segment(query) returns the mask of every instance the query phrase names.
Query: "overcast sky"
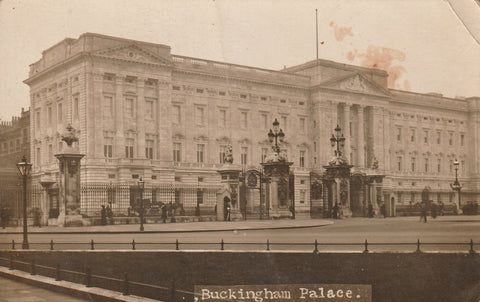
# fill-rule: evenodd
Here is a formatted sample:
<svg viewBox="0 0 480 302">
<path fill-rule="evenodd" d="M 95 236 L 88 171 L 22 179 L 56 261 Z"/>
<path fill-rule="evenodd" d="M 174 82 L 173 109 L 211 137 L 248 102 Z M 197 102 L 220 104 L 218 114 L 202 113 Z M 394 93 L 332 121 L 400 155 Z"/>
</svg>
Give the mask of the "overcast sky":
<svg viewBox="0 0 480 302">
<path fill-rule="evenodd" d="M 189 56 L 271 69 L 280 69 L 315 59 L 315 9 L 318 9 L 319 31 L 319 58 L 350 64 L 385 69 L 390 75 L 390 88 L 420 92 L 438 92 L 450 97 L 461 96 L 480 96 L 480 46 L 477 42 L 480 36 L 480 7 L 472 0 L 401 0 L 304 0 L 213 0 L 191 1 L 183 0 L 167 1 L 153 0 L 149 1 L 45 0 L 40 1 L 0 0 L 0 120 L 10 120 L 12 115 L 19 115 L 22 107 L 29 107 L 29 89 L 22 81 L 28 77 L 28 66 L 41 58 L 42 51 L 67 37 L 74 38 L 85 32 L 90 32 L 169 45 L 173 54 Z"/>
</svg>

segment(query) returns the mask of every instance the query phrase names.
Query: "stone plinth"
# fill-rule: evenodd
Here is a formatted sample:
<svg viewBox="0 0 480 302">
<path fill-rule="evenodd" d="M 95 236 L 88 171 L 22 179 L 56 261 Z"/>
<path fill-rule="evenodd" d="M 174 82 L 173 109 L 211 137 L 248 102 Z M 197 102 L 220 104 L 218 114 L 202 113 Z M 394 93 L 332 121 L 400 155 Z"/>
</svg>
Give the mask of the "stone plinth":
<svg viewBox="0 0 480 302">
<path fill-rule="evenodd" d="M 336 164 L 334 163 L 323 167 L 326 168 L 325 181 L 328 191 L 328 206 L 327 217 L 352 217 L 352 212 L 350 202 L 350 170 L 353 165 L 343 164 Z"/>
<path fill-rule="evenodd" d="M 84 156 L 83 154 L 72 153 L 55 154 L 55 156 L 59 161 L 60 178 L 59 189 L 59 209 L 58 226 L 80 226 L 85 224 L 80 212 L 80 161 Z"/>
<path fill-rule="evenodd" d="M 222 189 L 217 193 L 217 219 L 224 220 L 242 220 L 243 216 L 240 209 L 239 190 L 239 176 L 241 171 L 240 167 L 235 166 L 231 164 L 226 164 L 222 169 L 217 171 L 221 176 Z M 230 218 L 227 217 L 227 207 L 230 207 Z"/>
<path fill-rule="evenodd" d="M 271 162 L 263 163 L 264 171 L 265 176 L 269 178 L 269 190 L 268 205 L 270 217 L 275 218 L 291 218 L 293 207 L 292 202 L 289 198 L 289 172 L 290 166 L 294 163 L 285 161 L 273 161 Z"/>
</svg>

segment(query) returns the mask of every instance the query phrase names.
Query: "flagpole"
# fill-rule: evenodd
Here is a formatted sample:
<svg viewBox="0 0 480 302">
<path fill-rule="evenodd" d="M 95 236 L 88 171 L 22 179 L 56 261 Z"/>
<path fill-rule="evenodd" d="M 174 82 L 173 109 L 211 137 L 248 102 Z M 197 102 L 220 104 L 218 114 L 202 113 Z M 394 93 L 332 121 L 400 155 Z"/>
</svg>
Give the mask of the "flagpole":
<svg viewBox="0 0 480 302">
<path fill-rule="evenodd" d="M 315 9 L 316 13 L 316 58 L 318 61 L 319 56 L 318 55 L 318 9 Z"/>
</svg>

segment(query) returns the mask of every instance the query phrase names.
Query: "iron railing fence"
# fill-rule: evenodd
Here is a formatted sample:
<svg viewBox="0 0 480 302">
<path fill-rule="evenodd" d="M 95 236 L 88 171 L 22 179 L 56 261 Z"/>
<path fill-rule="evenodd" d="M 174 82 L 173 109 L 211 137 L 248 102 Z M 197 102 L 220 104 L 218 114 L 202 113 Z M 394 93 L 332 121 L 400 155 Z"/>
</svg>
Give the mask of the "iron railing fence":
<svg viewBox="0 0 480 302">
<path fill-rule="evenodd" d="M 20 220 L 23 216 L 23 209 L 24 199 L 23 191 L 24 189 L 22 185 L 15 185 L 11 186 L 6 186 L 0 187 L 0 214 L 5 218 L 9 220 L 13 219 Z M 45 189 L 39 185 L 27 185 L 27 216 L 30 218 L 34 218 L 41 210 L 41 203 L 42 195 L 45 191 Z"/>
<path fill-rule="evenodd" d="M 479 246 L 480 242 L 476 243 L 471 239 L 469 242 L 421 242 L 419 239 L 415 242 L 369 242 L 366 240 L 362 242 L 327 242 L 321 243 L 316 240 L 311 242 L 278 242 L 267 240 L 263 242 L 237 242 L 220 240 L 205 242 L 183 241 L 178 240 L 172 241 L 153 242 L 131 241 L 117 242 L 95 241 L 92 238 L 90 241 L 79 242 L 69 241 L 29 242 L 30 248 L 37 250 L 182 250 L 186 251 L 191 250 L 227 250 L 231 251 L 236 250 L 261 251 L 313 251 L 314 253 L 325 252 L 357 252 L 361 253 L 376 252 L 396 252 L 400 251 L 409 252 L 463 252 L 476 253 L 474 246 Z M 21 242 L 16 242 L 12 240 L 9 242 L 0 242 L 0 249 L 9 250 L 21 249 Z"/>
<path fill-rule="evenodd" d="M 174 184 L 168 183 L 151 186 L 147 186 L 141 191 L 137 185 L 132 183 L 117 184 L 107 183 L 81 183 L 81 213 L 88 217 L 100 217 L 101 213 L 102 205 L 111 208 L 113 216 L 117 217 L 138 215 L 140 208 L 140 194 L 142 197 L 145 216 L 160 216 L 162 213 L 161 206 L 165 205 L 167 209 L 169 217 L 174 216 L 215 215 L 216 194 L 220 187 L 216 185 L 200 184 Z"/>
<path fill-rule="evenodd" d="M 15 260 L 13 254 L 8 258 L 0 257 L 0 265 L 7 267 L 11 270 L 18 270 L 29 273 L 32 275 L 40 275 L 52 278 L 57 282 L 63 280 L 76 283 L 83 284 L 87 287 L 97 287 L 124 293 L 122 295 L 134 295 L 156 299 L 163 301 L 173 302 L 178 301 L 193 301 L 196 294 L 194 292 L 178 289 L 176 288 L 174 279 L 169 286 L 164 286 L 146 283 L 130 280 L 128 272 L 124 272 L 123 276 L 112 277 L 95 274 L 91 267 L 86 267 L 85 271 L 81 272 L 63 268 L 57 263 L 55 267 L 37 264 L 33 258 L 30 262 Z"/>
</svg>

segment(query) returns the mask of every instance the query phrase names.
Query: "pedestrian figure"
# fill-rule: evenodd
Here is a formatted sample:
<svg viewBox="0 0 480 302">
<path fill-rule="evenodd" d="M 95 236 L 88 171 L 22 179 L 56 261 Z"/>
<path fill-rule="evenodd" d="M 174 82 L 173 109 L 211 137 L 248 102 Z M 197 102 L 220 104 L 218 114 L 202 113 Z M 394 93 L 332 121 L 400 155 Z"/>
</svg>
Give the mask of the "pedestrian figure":
<svg viewBox="0 0 480 302">
<path fill-rule="evenodd" d="M 106 225 L 106 210 L 104 205 L 101 205 L 101 225 Z"/>
<path fill-rule="evenodd" d="M 338 210 L 339 212 L 338 204 L 335 204 L 333 208 L 333 213 L 332 215 L 334 219 L 338 219 Z"/>
<path fill-rule="evenodd" d="M 431 215 L 433 219 L 434 217 L 434 220 L 437 216 L 437 204 L 432 202 L 431 205 Z"/>
<path fill-rule="evenodd" d="M 166 223 L 167 215 L 167 210 L 166 205 L 162 203 L 161 210 L 161 216 L 163 223 Z"/>
<path fill-rule="evenodd" d="M 373 210 L 373 206 L 370 202 L 368 205 L 368 216 L 369 218 L 373 218 L 374 214 Z"/>
<path fill-rule="evenodd" d="M 444 215 L 444 205 L 442 201 L 440 201 L 439 208 L 439 215 L 442 216 Z"/>
<path fill-rule="evenodd" d="M 425 224 L 427 221 L 427 207 L 426 202 L 423 201 L 421 204 L 421 212 L 420 221 L 422 221 L 422 218 Z"/>
<path fill-rule="evenodd" d="M 380 207 L 381 215 L 384 217 L 382 218 L 386 218 L 386 207 L 385 203 L 382 203 Z"/>
<path fill-rule="evenodd" d="M 42 227 L 41 226 L 41 213 L 40 209 L 36 208 L 33 209 L 34 221 L 34 226 Z"/>
<path fill-rule="evenodd" d="M 9 212 L 9 208 L 6 206 L 2 206 L 0 209 L 0 216 L 2 228 L 5 229 L 6 225 L 7 226 L 10 214 Z"/>
<path fill-rule="evenodd" d="M 113 212 L 111 207 L 109 203 L 106 208 L 106 216 L 108 219 L 109 220 L 109 224 L 113 224 Z"/>
</svg>

